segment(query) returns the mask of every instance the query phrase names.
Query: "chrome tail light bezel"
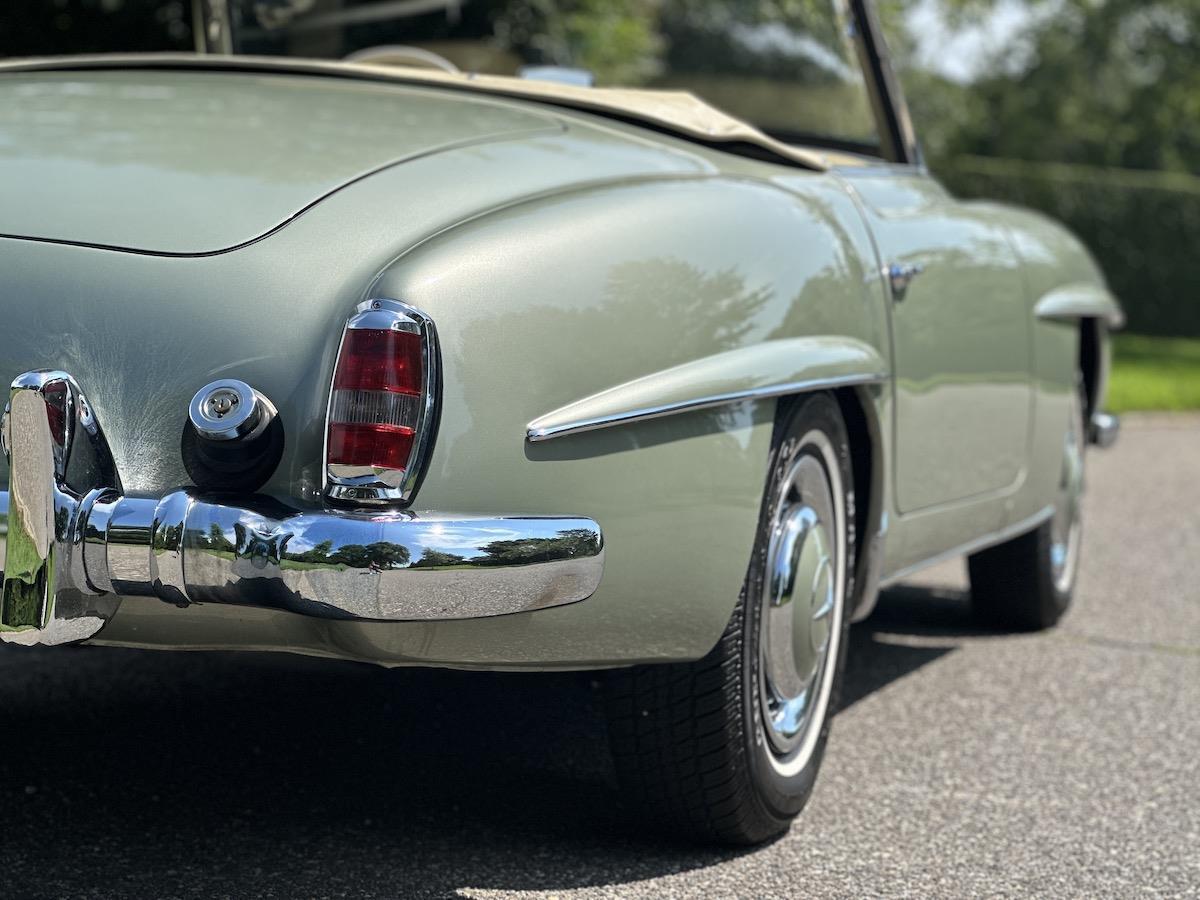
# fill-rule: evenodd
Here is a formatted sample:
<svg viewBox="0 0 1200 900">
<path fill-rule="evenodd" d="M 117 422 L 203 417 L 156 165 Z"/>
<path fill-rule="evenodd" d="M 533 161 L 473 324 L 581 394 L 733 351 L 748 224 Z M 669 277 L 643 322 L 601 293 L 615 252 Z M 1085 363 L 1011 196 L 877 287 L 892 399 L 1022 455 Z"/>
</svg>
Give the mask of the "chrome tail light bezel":
<svg viewBox="0 0 1200 900">
<path fill-rule="evenodd" d="M 439 423 L 442 385 L 440 348 L 434 321 L 425 312 L 404 302 L 388 298 L 373 298 L 358 304 L 344 326 L 330 380 L 324 427 L 323 452 L 324 494 L 329 500 L 345 505 L 404 507 L 411 503 L 420 486 L 433 450 Z M 422 379 L 412 446 L 407 465 L 403 470 L 366 466 L 331 464 L 329 460 L 331 419 L 335 397 L 335 384 L 349 332 L 357 329 L 393 329 L 417 334 L 421 339 Z"/>
</svg>

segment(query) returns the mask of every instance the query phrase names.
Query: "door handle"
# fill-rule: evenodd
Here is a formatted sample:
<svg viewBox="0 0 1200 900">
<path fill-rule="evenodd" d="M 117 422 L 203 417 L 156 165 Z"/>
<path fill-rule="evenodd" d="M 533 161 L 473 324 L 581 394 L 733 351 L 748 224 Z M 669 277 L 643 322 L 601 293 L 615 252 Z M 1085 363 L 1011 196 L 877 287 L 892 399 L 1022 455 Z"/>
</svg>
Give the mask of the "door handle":
<svg viewBox="0 0 1200 900">
<path fill-rule="evenodd" d="M 903 301 L 913 280 L 924 271 L 924 266 L 917 263 L 892 263 L 884 268 L 884 274 L 888 280 L 891 289 L 893 301 L 897 303 Z"/>
</svg>

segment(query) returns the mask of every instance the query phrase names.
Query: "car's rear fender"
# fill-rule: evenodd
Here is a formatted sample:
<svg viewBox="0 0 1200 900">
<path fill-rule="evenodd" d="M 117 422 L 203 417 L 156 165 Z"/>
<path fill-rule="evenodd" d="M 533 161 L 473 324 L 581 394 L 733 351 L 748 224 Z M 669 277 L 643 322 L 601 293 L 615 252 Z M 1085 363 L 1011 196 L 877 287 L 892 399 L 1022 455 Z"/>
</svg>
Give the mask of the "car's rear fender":
<svg viewBox="0 0 1200 900">
<path fill-rule="evenodd" d="M 569 160 L 551 177 L 536 173 L 569 151 L 579 135 L 538 148 L 499 145 L 415 162 L 346 188 L 269 238 L 234 252 L 194 258 L 166 258 L 22 241 L 0 241 L 8 339 L 0 343 L 0 364 L 14 373 L 39 368 L 66 369 L 81 382 L 104 424 L 126 487 L 132 494 L 164 495 L 187 480 L 177 449 L 188 400 L 201 383 L 227 375 L 248 381 L 274 401 L 288 430 L 283 462 L 263 492 L 295 505 L 320 505 L 324 413 L 337 342 L 346 317 L 366 295 L 391 296 L 424 309 L 438 323 L 444 366 L 441 429 L 415 509 L 505 514 L 568 514 L 592 517 L 604 528 L 607 552 L 604 580 L 594 598 L 574 606 L 490 619 L 413 623 L 319 621 L 289 613 L 206 604 L 179 610 L 150 598 L 127 598 L 100 639 L 147 646 L 269 646 L 395 663 L 531 668 L 602 665 L 697 657 L 715 642 L 736 600 L 756 529 L 776 399 L 750 399 L 557 440 L 549 457 L 527 441 L 527 424 L 546 413 L 656 371 L 778 341 L 833 337 L 887 359 L 886 303 L 867 236 L 843 191 L 827 176 L 813 175 L 786 193 L 760 181 L 723 178 L 683 156 L 659 177 L 644 170 L 665 157 L 650 151 L 634 175 L 629 148 L 610 178 L 623 182 L 562 191 Z M 501 191 L 490 178 L 460 186 L 455 181 L 491 170 L 510 154 L 513 176 Z M 875 358 L 862 376 L 879 374 Z"/>
<path fill-rule="evenodd" d="M 541 511 L 570 508 L 597 520 L 606 533 L 606 572 L 598 593 L 585 604 L 512 620 L 438 626 L 439 637 L 474 645 L 490 660 L 512 639 L 545 663 L 607 664 L 700 656 L 715 643 L 736 601 L 755 535 L 778 395 L 836 385 L 877 383 L 888 376 L 886 309 L 869 242 L 848 199 L 828 177 L 816 176 L 796 194 L 751 181 L 712 178 L 603 187 L 545 197 L 467 223 L 406 254 L 381 276 L 373 291 L 420 307 L 434 318 L 442 335 L 444 393 L 440 434 L 417 507 Z M 528 428 L 637 409 L 660 401 L 677 405 L 672 413 L 530 442 Z M 888 402 L 880 390 L 867 406 Z"/>
</svg>

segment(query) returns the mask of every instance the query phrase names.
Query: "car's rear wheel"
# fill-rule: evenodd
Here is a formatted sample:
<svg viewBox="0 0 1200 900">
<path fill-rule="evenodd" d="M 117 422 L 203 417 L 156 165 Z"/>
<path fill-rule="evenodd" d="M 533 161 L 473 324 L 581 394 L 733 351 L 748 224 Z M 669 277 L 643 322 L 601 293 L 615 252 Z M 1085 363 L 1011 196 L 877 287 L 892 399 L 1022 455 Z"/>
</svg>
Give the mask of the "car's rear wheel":
<svg viewBox="0 0 1200 900">
<path fill-rule="evenodd" d="M 838 696 L 845 651 L 854 541 L 854 492 L 847 432 L 835 398 L 820 394 L 801 399 L 777 435 L 752 561 L 733 616 L 714 650 L 696 663 L 646 666 L 610 673 L 605 692 L 610 734 L 617 769 L 628 800 L 661 824 L 699 839 L 741 844 L 760 842 L 785 830 L 811 796 Z"/>
<path fill-rule="evenodd" d="M 1030 631 L 1048 628 L 1056 624 L 1069 607 L 1072 600 L 1078 568 L 1082 531 L 1082 500 L 1085 483 L 1084 474 L 1087 439 L 1084 421 L 1085 403 L 1081 386 L 1073 394 L 1063 445 L 1059 484 L 1052 517 L 1033 530 L 1007 542 L 972 555 L 968 562 L 973 610 L 978 618 L 988 624 L 1005 629 Z"/>
</svg>

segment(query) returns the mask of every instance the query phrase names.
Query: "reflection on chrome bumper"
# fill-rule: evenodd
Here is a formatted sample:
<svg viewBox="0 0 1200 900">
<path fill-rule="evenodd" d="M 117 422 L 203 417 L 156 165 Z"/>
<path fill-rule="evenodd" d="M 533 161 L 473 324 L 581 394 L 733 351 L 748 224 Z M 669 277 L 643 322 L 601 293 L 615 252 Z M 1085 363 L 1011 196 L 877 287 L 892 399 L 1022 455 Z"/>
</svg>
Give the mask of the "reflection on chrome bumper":
<svg viewBox="0 0 1200 900">
<path fill-rule="evenodd" d="M 393 621 L 473 618 L 540 609 L 584 600 L 597 589 L 603 568 L 603 539 L 595 521 L 576 517 L 476 517 L 461 515 L 291 509 L 266 498 L 213 497 L 178 490 L 158 499 L 125 498 L 105 440 L 77 384 L 65 373 L 30 373 L 14 383 L 3 431 L 10 460 L 10 490 L 0 493 L 0 529 L 5 535 L 0 561 L 4 571 L 0 640 L 32 644 L 62 643 L 93 637 L 114 612 L 120 595 L 152 595 L 178 605 L 209 602 L 274 608 L 325 618 Z"/>
<path fill-rule="evenodd" d="M 602 568 L 602 541 L 596 523 L 583 518 L 474 518 L 462 516 L 295 511 L 268 504 L 235 505 L 176 492 L 157 501 L 123 498 L 92 505 L 82 550 L 84 571 L 92 588 L 121 595 L 155 595 L 174 603 L 211 602 L 279 608 L 320 617 L 392 620 L 472 618 L 538 609 L 583 600 L 597 589 Z"/>
<path fill-rule="evenodd" d="M 1101 448 L 1107 448 L 1114 445 L 1119 435 L 1120 427 L 1119 417 L 1108 413 L 1097 412 L 1092 415 L 1088 431 L 1089 442 Z"/>
</svg>

